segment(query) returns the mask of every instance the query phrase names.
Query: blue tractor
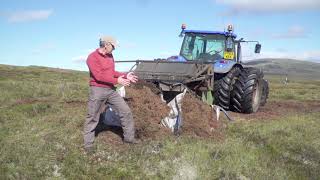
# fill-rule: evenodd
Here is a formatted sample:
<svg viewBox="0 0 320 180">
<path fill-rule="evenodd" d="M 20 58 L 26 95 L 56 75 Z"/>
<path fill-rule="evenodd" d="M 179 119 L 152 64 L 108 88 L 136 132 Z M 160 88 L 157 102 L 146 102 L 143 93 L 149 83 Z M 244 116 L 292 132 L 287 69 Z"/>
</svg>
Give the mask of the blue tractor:
<svg viewBox="0 0 320 180">
<path fill-rule="evenodd" d="M 191 92 L 200 97 L 210 104 L 213 103 L 227 110 L 244 113 L 252 113 L 258 111 L 259 107 L 265 105 L 269 92 L 268 80 L 263 79 L 264 75 L 260 69 L 250 67 L 246 67 L 242 64 L 241 55 L 241 43 L 246 42 L 256 42 L 254 53 L 260 53 L 261 45 L 256 41 L 246 41 L 242 39 L 236 39 L 237 35 L 233 33 L 233 28 L 230 24 L 226 31 L 214 31 L 192 30 L 187 30 L 185 25 L 182 25 L 182 30 L 179 36 L 184 37 L 179 55 L 171 57 L 167 59 L 159 59 L 152 61 L 137 61 L 135 72 L 139 78 L 152 83 L 160 90 L 166 100 L 170 101 L 171 98 L 187 89 Z"/>
</svg>

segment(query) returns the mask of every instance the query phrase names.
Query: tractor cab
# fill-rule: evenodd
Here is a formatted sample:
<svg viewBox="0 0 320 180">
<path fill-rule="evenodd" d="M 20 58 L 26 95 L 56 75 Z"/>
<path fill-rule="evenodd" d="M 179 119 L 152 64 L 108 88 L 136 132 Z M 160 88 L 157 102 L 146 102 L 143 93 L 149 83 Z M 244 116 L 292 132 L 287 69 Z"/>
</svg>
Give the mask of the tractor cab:
<svg viewBox="0 0 320 180">
<path fill-rule="evenodd" d="M 237 35 L 233 33 L 233 26 L 228 24 L 227 31 L 214 31 L 192 30 L 186 30 L 186 26 L 184 23 L 181 28 L 182 30 L 179 37 L 184 37 L 179 56 L 174 56 L 176 57 L 168 60 L 177 61 L 189 61 L 210 62 L 213 64 L 215 73 L 226 73 L 230 71 L 235 65 L 242 66 L 241 63 L 242 58 L 241 55 L 241 42 L 257 42 L 255 49 L 255 53 L 260 53 L 261 45 L 256 41 L 245 41 L 241 38 L 242 39 L 237 40 Z"/>
<path fill-rule="evenodd" d="M 238 36 L 232 32 L 232 26 L 228 26 L 228 32 L 212 31 L 187 30 L 185 30 L 185 26 L 182 26 L 182 30 L 181 35 L 184 34 L 184 39 L 181 47 L 180 54 L 186 61 L 200 61 L 213 62 L 223 60 L 237 61 L 237 58 L 235 38 Z"/>
<path fill-rule="evenodd" d="M 204 61 L 211 61 L 213 62 L 219 60 L 227 60 L 236 61 L 235 41 L 236 35 L 232 33 L 226 32 L 210 31 L 206 31 L 184 30 L 184 38 L 180 52 L 180 56 L 181 56 L 187 61 L 197 61 L 195 60 Z"/>
</svg>

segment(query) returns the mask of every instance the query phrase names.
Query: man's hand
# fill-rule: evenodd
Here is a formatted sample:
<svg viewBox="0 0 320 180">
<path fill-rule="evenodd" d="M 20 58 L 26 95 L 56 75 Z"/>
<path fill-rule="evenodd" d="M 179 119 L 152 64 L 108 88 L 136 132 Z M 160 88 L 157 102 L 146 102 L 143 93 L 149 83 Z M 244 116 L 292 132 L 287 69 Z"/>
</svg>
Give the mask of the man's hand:
<svg viewBox="0 0 320 180">
<path fill-rule="evenodd" d="M 130 80 L 129 79 L 125 79 L 123 75 L 119 77 L 118 78 L 117 80 L 118 84 L 125 86 L 129 86 L 130 84 Z"/>
<path fill-rule="evenodd" d="M 136 75 L 135 76 L 133 72 L 129 72 L 127 75 L 127 79 L 134 83 L 136 83 L 138 81 L 138 77 Z"/>
</svg>

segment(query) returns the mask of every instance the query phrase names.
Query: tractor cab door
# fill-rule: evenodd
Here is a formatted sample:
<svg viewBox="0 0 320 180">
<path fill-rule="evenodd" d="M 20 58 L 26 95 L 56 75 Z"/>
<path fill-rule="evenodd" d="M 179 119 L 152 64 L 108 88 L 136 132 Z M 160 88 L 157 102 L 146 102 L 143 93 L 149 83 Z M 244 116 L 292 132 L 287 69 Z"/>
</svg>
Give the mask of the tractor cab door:
<svg viewBox="0 0 320 180">
<path fill-rule="evenodd" d="M 200 37 L 202 36 L 198 36 L 194 34 L 189 34 L 185 36 L 183 44 L 181 50 L 180 55 L 184 57 L 186 59 L 191 61 L 196 60 L 198 59 L 199 55 L 203 53 L 205 49 L 205 42 L 203 38 Z"/>
<path fill-rule="evenodd" d="M 221 60 L 223 57 L 225 46 L 224 40 L 220 39 L 209 39 L 209 37 L 206 41 L 206 54 L 210 55 L 212 60 Z"/>
</svg>

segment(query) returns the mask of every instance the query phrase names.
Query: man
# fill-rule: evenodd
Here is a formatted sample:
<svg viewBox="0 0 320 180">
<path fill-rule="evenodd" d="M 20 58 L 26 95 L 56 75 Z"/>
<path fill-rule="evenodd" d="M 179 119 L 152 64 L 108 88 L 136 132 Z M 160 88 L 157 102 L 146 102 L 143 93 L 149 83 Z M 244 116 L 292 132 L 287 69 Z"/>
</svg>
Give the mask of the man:
<svg viewBox="0 0 320 180">
<path fill-rule="evenodd" d="M 129 86 L 131 82 L 132 83 L 137 82 L 138 78 L 131 72 L 127 74 L 115 71 L 115 67 L 112 52 L 117 46 L 117 42 L 113 37 L 109 36 L 104 36 L 100 38 L 100 47 L 90 54 L 87 59 L 87 64 L 90 71 L 90 84 L 88 104 L 88 112 L 84 126 L 84 147 L 86 152 L 90 153 L 94 152 L 94 146 L 93 146 L 95 135 L 95 129 L 99 121 L 101 110 L 102 112 L 105 102 L 119 115 L 120 119 L 120 123 L 123 129 L 124 135 L 123 141 L 126 143 L 133 143 L 135 144 L 139 142 L 134 136 L 135 132 L 133 117 L 130 109 L 122 97 L 117 93 L 115 89 L 115 85 L 118 84 L 125 86 Z"/>
</svg>

